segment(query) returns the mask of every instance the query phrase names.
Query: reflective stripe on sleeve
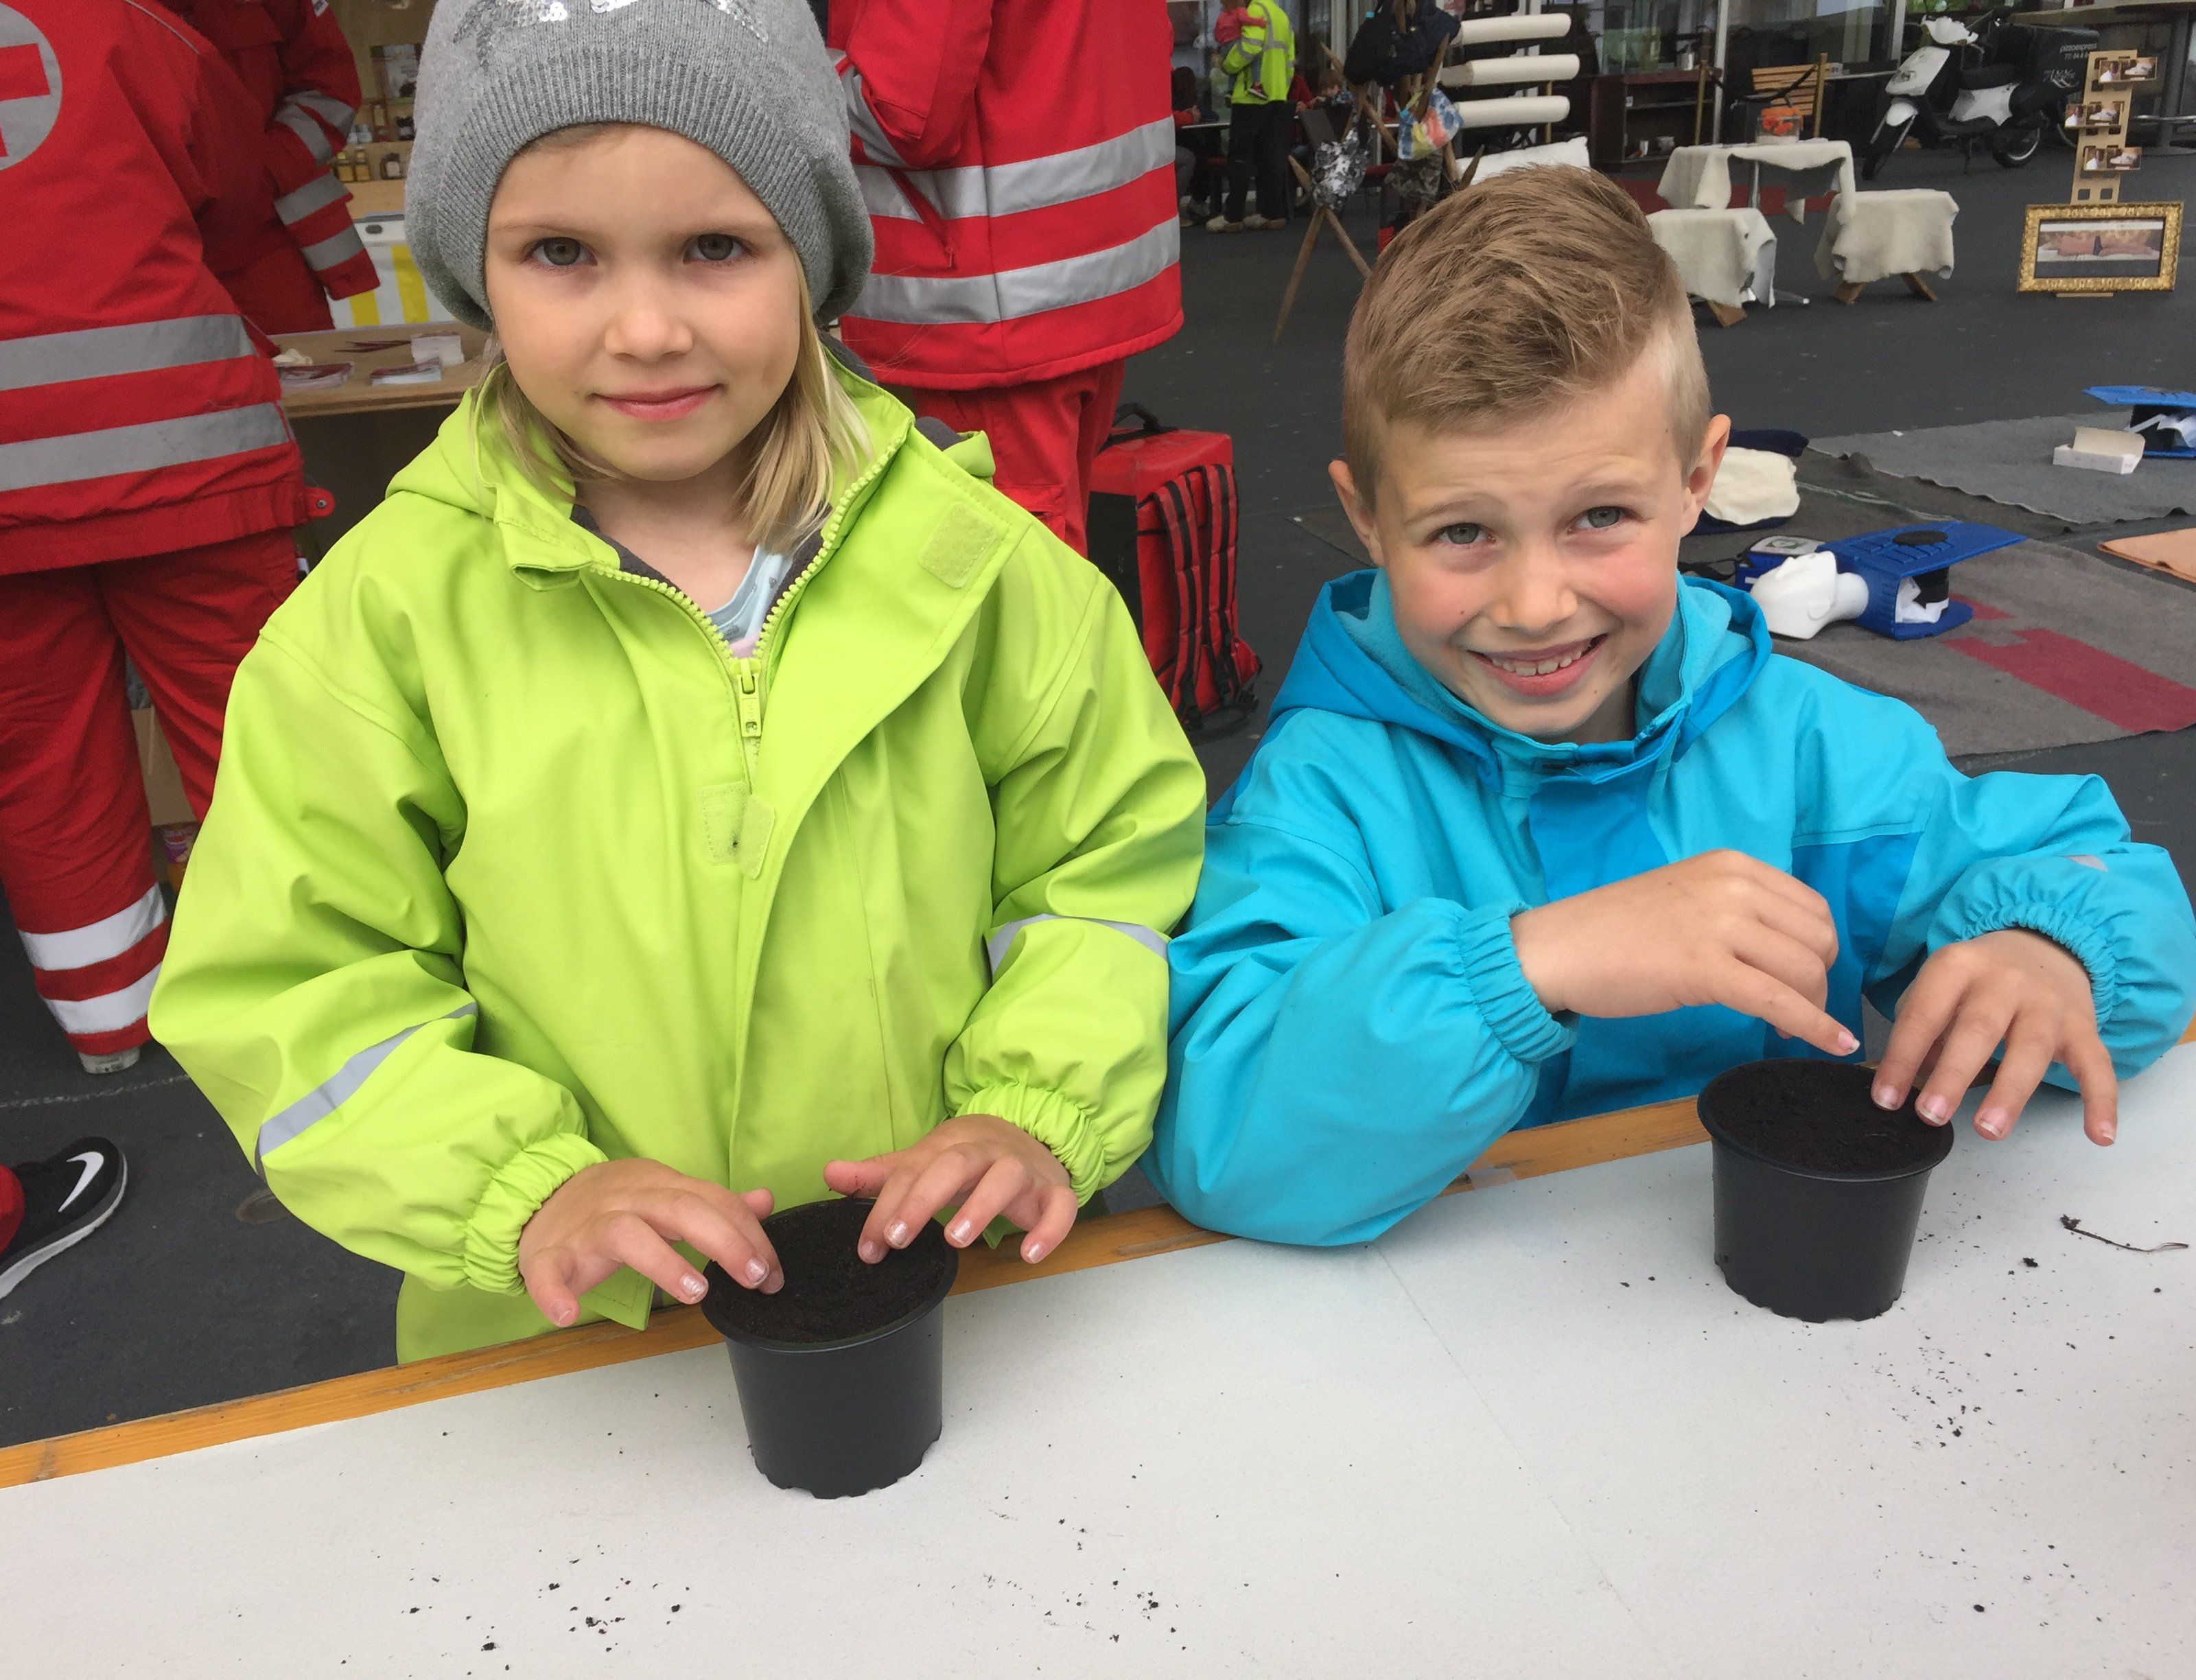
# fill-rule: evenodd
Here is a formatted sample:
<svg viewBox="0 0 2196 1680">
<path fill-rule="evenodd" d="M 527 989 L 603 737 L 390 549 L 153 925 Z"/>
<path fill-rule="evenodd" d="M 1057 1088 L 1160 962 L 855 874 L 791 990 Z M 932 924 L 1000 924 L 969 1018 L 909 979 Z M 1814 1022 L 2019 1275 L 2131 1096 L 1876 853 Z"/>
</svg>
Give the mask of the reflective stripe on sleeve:
<svg viewBox="0 0 2196 1680">
<path fill-rule="evenodd" d="M 1009 165 L 897 173 L 871 165 L 857 165 L 865 204 L 872 214 L 919 220 L 919 214 L 899 188 L 903 178 L 911 190 L 922 192 L 945 217 L 999 216 L 1067 203 L 1115 189 L 1173 162 L 1174 124 L 1165 117 L 1102 142 Z"/>
<path fill-rule="evenodd" d="M 243 321 L 234 315 L 214 315 L 169 319 L 11 338 L 0 343 L 0 391 L 231 359 L 255 353 Z"/>
<path fill-rule="evenodd" d="M 286 225 L 296 223 L 315 212 L 342 200 L 346 195 L 346 188 L 331 174 L 323 174 L 274 200 L 277 216 Z"/>
<path fill-rule="evenodd" d="M 52 973 L 83 968 L 123 955 L 166 921 L 165 904 L 157 885 L 126 909 L 75 929 L 44 933 L 21 932 L 20 936 L 33 968 Z"/>
<path fill-rule="evenodd" d="M 339 267 L 344 263 L 366 254 L 362 241 L 355 228 L 348 227 L 324 240 L 300 247 L 309 266 L 317 272 L 324 272 Z"/>
<path fill-rule="evenodd" d="M 0 446 L 0 492 L 24 490 L 218 459 L 288 442 L 292 437 L 279 404 L 259 405 L 90 432 L 61 435 Z"/>
<path fill-rule="evenodd" d="M 347 133 L 356 114 L 355 109 L 332 95 L 314 89 L 301 89 L 290 95 L 285 101 L 287 106 L 298 107 L 321 118 L 339 134 Z"/>
<path fill-rule="evenodd" d="M 415 1025 L 350 1056 L 329 1079 L 262 1123 L 256 1139 L 254 1159 L 263 1172 L 266 1155 L 299 1135 L 316 1122 L 335 1112 L 340 1105 L 358 1091 L 379 1065 L 421 1027 Z M 477 1003 L 469 1002 L 438 1019 L 450 1021 L 477 1013 Z"/>
<path fill-rule="evenodd" d="M 1038 923 L 1061 920 L 1083 921 L 1114 930 L 1141 944 L 1164 961 L 1168 942 L 1166 938 L 1149 927 L 1138 924 L 1099 919 L 1064 917 L 1042 914 L 1008 923 L 991 934 L 986 944 L 987 958 L 995 976 L 1017 936 L 1025 929 Z"/>
<path fill-rule="evenodd" d="M 325 164 L 333 158 L 335 148 L 326 130 L 307 112 L 288 104 L 277 112 L 275 120 L 292 131 L 305 146 L 315 162 Z"/>
<path fill-rule="evenodd" d="M 1117 295 L 1157 277 L 1179 260 L 1180 226 L 1171 212 L 1164 222 L 1122 244 L 1078 257 L 981 276 L 932 278 L 871 274 L 851 315 L 880 321 L 913 325 L 991 324 Z"/>
<path fill-rule="evenodd" d="M 45 1004 L 65 1034 L 92 1034 L 113 1031 L 136 1025 L 146 1018 L 152 992 L 160 971 L 160 964 L 155 964 L 150 972 L 126 987 L 95 997 L 80 1000 L 44 999 Z"/>
<path fill-rule="evenodd" d="M 870 107 L 863 91 L 863 78 L 858 69 L 845 68 L 841 74 L 850 133 L 861 141 L 868 154 L 877 161 L 894 166 L 904 164 Z"/>
</svg>

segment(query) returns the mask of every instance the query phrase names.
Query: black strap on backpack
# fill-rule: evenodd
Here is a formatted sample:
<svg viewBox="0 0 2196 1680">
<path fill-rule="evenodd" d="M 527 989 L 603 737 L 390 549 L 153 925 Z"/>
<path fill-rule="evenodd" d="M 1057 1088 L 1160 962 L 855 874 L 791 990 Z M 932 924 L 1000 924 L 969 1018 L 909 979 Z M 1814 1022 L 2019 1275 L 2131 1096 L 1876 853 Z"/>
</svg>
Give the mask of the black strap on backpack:
<svg viewBox="0 0 2196 1680">
<path fill-rule="evenodd" d="M 1167 540 L 1176 597 L 1175 646 L 1170 670 L 1160 674 L 1169 698 L 1186 727 L 1194 725 L 1202 715 L 1198 701 L 1199 656 L 1204 645 L 1201 627 L 1203 614 L 1204 528 L 1187 496 L 1182 479 L 1173 479 L 1160 486 L 1154 497 Z"/>
</svg>

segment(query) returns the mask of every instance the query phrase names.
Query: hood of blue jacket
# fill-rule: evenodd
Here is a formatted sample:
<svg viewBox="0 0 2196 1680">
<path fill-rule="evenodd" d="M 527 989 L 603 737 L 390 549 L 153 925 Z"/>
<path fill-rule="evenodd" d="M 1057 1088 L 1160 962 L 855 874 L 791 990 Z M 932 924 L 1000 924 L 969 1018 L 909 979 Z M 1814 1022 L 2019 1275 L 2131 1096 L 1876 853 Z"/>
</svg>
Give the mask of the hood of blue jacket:
<svg viewBox="0 0 2196 1680">
<path fill-rule="evenodd" d="M 1545 742 L 1507 730 L 1454 696 L 1408 654 L 1396 627 L 1384 574 L 1371 568 L 1336 579 L 1323 589 L 1273 709 L 1269 739 L 1295 711 L 1323 711 L 1410 730 L 1462 753 L 1491 783 L 1501 782 L 1505 767 L 1552 775 L 1569 771 L 1592 781 L 1625 773 L 1643 760 L 1679 753 L 1744 695 L 1771 655 L 1771 639 L 1759 609 L 1745 593 L 1708 580 L 1681 579 L 1671 624 L 1638 673 L 1635 734 L 1627 741 L 1606 743 Z"/>
</svg>

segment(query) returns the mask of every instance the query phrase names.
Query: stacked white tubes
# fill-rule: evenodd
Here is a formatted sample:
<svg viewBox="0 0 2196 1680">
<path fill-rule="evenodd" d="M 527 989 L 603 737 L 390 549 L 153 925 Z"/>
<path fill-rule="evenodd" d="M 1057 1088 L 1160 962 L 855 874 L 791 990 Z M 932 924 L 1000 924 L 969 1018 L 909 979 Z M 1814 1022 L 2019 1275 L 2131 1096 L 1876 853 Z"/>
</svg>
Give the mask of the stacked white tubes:
<svg viewBox="0 0 2196 1680">
<path fill-rule="evenodd" d="M 1580 74 L 1581 61 L 1575 54 L 1536 54 L 1471 61 L 1446 67 L 1438 78 L 1441 86 L 1452 93 L 1485 88 L 1540 86 L 1572 80 Z M 1497 97 L 1462 99 L 1455 102 L 1462 130 L 1541 126 L 1567 120 L 1571 103 L 1565 95 L 1519 94 Z M 1511 42 L 1520 43 L 1562 38 L 1572 26 L 1567 14 L 1463 19 L 1453 43 L 1459 46 Z"/>
</svg>

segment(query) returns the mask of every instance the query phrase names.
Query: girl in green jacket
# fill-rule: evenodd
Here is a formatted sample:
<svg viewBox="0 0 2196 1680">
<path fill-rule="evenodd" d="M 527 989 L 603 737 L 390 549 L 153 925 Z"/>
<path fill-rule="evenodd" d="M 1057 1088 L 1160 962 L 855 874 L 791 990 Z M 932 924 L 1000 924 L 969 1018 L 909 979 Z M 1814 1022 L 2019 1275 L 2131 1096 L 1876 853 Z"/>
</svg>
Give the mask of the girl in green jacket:
<svg viewBox="0 0 2196 1680">
<path fill-rule="evenodd" d="M 500 343 L 491 374 L 273 621 L 237 675 L 218 788 L 181 903 L 152 1020 L 291 1209 L 349 1248 L 402 1269 L 397 1350 L 406 1359 L 512 1339 L 594 1315 L 643 1324 L 654 1289 L 693 1302 L 704 1256 L 748 1288 L 783 1283 L 760 1216 L 830 1191 L 876 1198 L 860 1249 L 873 1261 L 944 1209 L 957 1245 L 1008 1220 L 1034 1262 L 1145 1146 L 1164 1071 L 1165 935 L 1188 905 L 1199 861 L 1205 784 L 1118 600 L 1095 571 L 990 487 L 984 440 L 924 436 L 899 403 L 830 359 L 817 329 L 860 292 L 870 254 L 868 214 L 847 156 L 845 107 L 804 0 L 667 0 L 554 5 L 443 0 L 423 55 L 410 242 L 440 297 Z M 987 282 L 971 309 L 1012 308 Z"/>
</svg>

